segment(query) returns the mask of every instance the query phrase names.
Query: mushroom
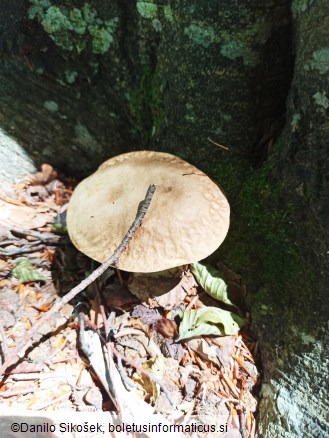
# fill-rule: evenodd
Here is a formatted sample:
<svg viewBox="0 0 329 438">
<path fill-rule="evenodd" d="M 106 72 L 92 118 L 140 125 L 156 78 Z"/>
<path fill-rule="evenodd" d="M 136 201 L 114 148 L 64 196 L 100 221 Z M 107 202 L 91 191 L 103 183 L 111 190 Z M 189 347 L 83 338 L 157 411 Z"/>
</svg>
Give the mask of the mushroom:
<svg viewBox="0 0 329 438">
<path fill-rule="evenodd" d="M 125 271 L 146 273 L 159 271 L 199 261 L 214 252 L 223 241 L 228 231 L 230 210 L 228 202 L 221 190 L 207 175 L 192 165 L 171 154 L 151 151 L 137 151 L 123 154 L 105 161 L 96 172 L 81 182 L 76 188 L 69 203 L 67 215 L 67 223 L 69 235 L 74 245 L 83 253 L 99 262 L 105 261 L 117 248 L 136 216 L 140 202 L 143 200 L 149 184 L 156 184 L 156 190 L 149 208 L 142 224 L 138 229 L 128 246 L 119 258 L 118 267 Z"/>
</svg>

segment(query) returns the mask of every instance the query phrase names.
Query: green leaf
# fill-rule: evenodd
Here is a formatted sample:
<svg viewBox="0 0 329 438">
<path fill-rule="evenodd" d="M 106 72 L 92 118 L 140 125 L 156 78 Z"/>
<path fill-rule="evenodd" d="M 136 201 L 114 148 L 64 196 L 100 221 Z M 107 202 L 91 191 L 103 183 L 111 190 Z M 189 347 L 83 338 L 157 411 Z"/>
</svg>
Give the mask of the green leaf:
<svg viewBox="0 0 329 438">
<path fill-rule="evenodd" d="M 203 265 L 198 262 L 190 265 L 191 270 L 196 280 L 202 287 L 208 295 L 209 295 L 213 298 L 222 302 L 226 304 L 232 305 L 236 307 L 230 300 L 227 293 L 227 286 L 223 279 L 219 277 L 220 273 L 216 269 L 211 267 L 207 265 Z"/>
<path fill-rule="evenodd" d="M 137 374 L 134 380 L 138 382 L 143 388 L 146 393 L 155 401 L 159 398 L 160 394 L 160 388 L 158 383 L 151 379 L 146 375 L 142 373 L 137 373 Z M 165 367 L 165 359 L 163 355 L 159 355 L 154 358 L 148 360 L 142 364 L 142 368 L 149 372 L 153 376 L 160 380 L 162 379 L 164 373 Z"/>
<path fill-rule="evenodd" d="M 218 336 L 225 335 L 232 335 L 236 334 L 245 322 L 245 320 L 231 312 L 215 307 L 205 307 L 200 309 L 187 311 L 181 313 L 182 320 L 179 327 L 179 338 L 175 341 L 180 341 L 184 339 L 205 335 L 205 336 L 214 335 Z"/>
<path fill-rule="evenodd" d="M 12 269 L 12 273 L 14 277 L 22 283 L 26 283 L 34 281 L 39 281 L 46 282 L 47 278 L 40 272 L 39 271 L 34 269 L 32 264 L 31 264 L 30 260 L 24 257 L 21 257 L 16 260 L 16 266 Z"/>
</svg>

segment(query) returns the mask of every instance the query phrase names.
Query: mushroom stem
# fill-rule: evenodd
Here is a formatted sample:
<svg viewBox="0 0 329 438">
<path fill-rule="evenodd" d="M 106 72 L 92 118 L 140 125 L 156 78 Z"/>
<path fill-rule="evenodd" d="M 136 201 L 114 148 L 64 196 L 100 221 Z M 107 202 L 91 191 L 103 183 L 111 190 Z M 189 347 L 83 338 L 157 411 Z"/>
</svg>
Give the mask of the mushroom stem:
<svg viewBox="0 0 329 438">
<path fill-rule="evenodd" d="M 111 264 L 116 267 L 120 256 L 125 250 L 137 230 L 141 225 L 147 211 L 149 207 L 156 188 L 156 185 L 150 185 L 146 193 L 142 206 L 137 215 L 133 223 L 130 227 L 122 241 L 112 255 L 107 259 L 94 271 L 63 297 L 40 319 L 36 322 L 31 330 L 26 334 L 18 345 L 15 352 L 14 352 L 8 356 L 0 368 L 0 375 L 4 373 L 9 366 L 13 365 L 21 358 L 22 358 L 26 351 L 32 344 L 34 335 L 39 331 L 40 327 L 54 315 L 59 312 L 62 307 L 67 303 L 72 300 L 75 296 L 86 288 L 108 269 Z"/>
</svg>

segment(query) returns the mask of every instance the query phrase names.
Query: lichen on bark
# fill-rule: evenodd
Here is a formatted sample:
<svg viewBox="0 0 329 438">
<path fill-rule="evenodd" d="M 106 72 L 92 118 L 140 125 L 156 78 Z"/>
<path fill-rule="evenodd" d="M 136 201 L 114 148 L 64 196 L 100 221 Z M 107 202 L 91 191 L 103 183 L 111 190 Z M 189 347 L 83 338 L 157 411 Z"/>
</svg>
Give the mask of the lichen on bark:
<svg viewBox="0 0 329 438">
<path fill-rule="evenodd" d="M 99 17 L 96 10 L 87 3 L 84 4 L 81 9 L 75 7 L 71 8 L 64 6 L 53 6 L 50 0 L 30 0 L 30 6 L 28 12 L 29 18 L 38 20 L 54 42 L 63 49 L 70 51 L 74 50 L 79 53 L 86 50 L 89 39 L 91 42 L 92 51 L 96 54 L 103 54 L 108 51 L 113 41 L 113 35 L 116 29 L 118 22 L 118 18 L 114 17 L 110 19 L 104 20 Z"/>
</svg>

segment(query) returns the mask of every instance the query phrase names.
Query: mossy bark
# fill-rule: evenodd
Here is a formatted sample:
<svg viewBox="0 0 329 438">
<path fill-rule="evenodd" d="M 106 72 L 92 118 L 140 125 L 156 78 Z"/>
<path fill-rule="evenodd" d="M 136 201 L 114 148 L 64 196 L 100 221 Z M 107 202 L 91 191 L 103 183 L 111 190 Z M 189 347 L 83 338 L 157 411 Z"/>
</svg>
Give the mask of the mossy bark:
<svg viewBox="0 0 329 438">
<path fill-rule="evenodd" d="M 296 1 L 292 2 L 295 60 L 294 75 L 287 103 L 287 121 L 281 140 L 281 147 L 274 174 L 277 179 L 282 181 L 284 207 L 279 209 L 287 212 L 289 230 L 287 243 L 281 246 L 281 253 L 276 256 L 284 261 L 282 271 L 278 272 L 276 288 L 267 284 L 264 307 L 262 294 L 254 303 L 255 327 L 263 346 L 265 381 L 262 391 L 260 436 L 305 437 L 325 436 L 329 435 L 327 370 L 329 361 L 327 346 L 329 340 L 328 329 L 329 306 L 327 298 L 329 279 L 328 246 L 328 165 L 329 51 L 328 47 L 329 29 L 329 3 L 324 1 Z"/>
<path fill-rule="evenodd" d="M 7 30 L 0 35 L 3 51 L 0 70 L 0 124 L 7 132 L 21 141 L 38 164 L 43 160 L 52 161 L 58 168 L 83 174 L 90 172 L 106 157 L 130 150 L 151 147 L 175 152 L 195 162 L 204 161 L 208 171 L 213 160 L 227 160 L 225 156 L 210 144 L 207 137 L 228 144 L 235 159 L 248 161 L 258 140 L 276 123 L 282 121 L 284 102 L 289 83 L 289 50 L 283 50 L 279 57 L 280 48 L 289 45 L 289 16 L 285 0 L 264 5 L 258 0 L 254 0 L 239 8 L 238 3 L 209 1 L 196 5 L 188 1 L 176 2 L 137 2 L 133 4 L 129 1 L 105 2 L 101 0 L 91 3 L 80 0 L 74 2 L 46 0 L 7 1 L 0 23 Z M 277 89 L 276 97 L 270 96 L 269 84 Z"/>
<path fill-rule="evenodd" d="M 47 161 L 64 172 L 82 177 L 96 168 L 100 162 L 113 155 L 137 149 L 156 149 L 174 153 L 194 163 L 218 181 L 227 195 L 232 207 L 232 225 L 228 237 L 214 258 L 220 258 L 247 281 L 253 326 L 263 352 L 264 376 L 260 414 L 259 437 L 324 436 L 329 424 L 325 417 L 326 392 L 322 391 L 325 368 L 324 340 L 328 310 L 324 304 L 326 298 L 325 225 L 327 220 L 326 137 L 328 130 L 328 90 L 329 50 L 326 44 L 329 6 L 325 0 L 293 0 L 291 9 L 289 0 L 214 1 L 103 1 L 7 0 L 0 16 L 0 49 L 0 126 L 19 141 L 37 164 Z M 227 152 L 210 144 L 208 138 L 230 147 Z"/>
</svg>

